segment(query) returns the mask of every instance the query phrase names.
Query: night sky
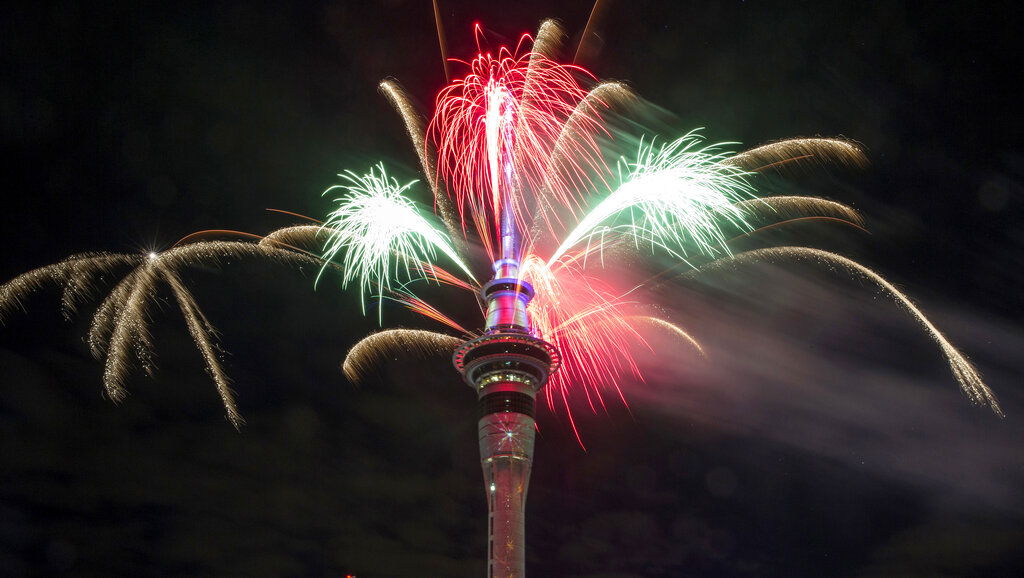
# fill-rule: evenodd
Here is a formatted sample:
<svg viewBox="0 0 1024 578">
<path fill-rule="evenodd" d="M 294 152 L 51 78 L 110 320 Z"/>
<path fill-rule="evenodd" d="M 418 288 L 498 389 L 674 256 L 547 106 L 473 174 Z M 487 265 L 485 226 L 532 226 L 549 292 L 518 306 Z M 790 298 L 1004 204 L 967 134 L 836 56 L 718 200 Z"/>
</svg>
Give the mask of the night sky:
<svg viewBox="0 0 1024 578">
<path fill-rule="evenodd" d="M 841 135 L 862 142 L 872 165 L 862 172 L 820 169 L 769 181 L 763 194 L 816 194 L 852 205 L 866 215 L 870 234 L 821 223 L 775 231 L 761 244 L 811 244 L 855 258 L 900 286 L 975 363 L 1003 404 L 1006 420 L 968 403 L 937 348 L 912 320 L 869 283 L 804 265 L 727 267 L 698 279 L 671 279 L 645 295 L 661 313 L 688 329 L 707 348 L 707 361 L 663 337 L 651 337 L 652 351 L 638 350 L 645 380 L 621 383 L 629 408 L 613 397 L 599 413 L 577 398 L 580 446 L 563 412 L 540 409 L 537 449 L 527 508 L 527 568 L 532 576 L 607 578 L 671 576 L 1024 576 L 1024 316 L 1022 312 L 1024 137 L 1019 101 L 1021 11 L 1011 2 L 850 3 L 658 2 L 605 2 L 578 62 L 600 79 L 625 80 L 647 102 L 619 124 L 671 139 L 699 126 L 709 142 L 735 141 L 734 151 L 784 137 Z M 484 576 L 486 565 L 486 509 L 476 443 L 475 396 L 446 360 L 392 362 L 355 387 L 338 371 L 348 347 L 379 326 L 375 307 L 362 316 L 358 296 L 327 276 L 314 291 L 315 267 L 302 270 L 254 260 L 183 272 L 200 306 L 218 329 L 246 427 L 231 428 L 170 294 L 152 314 L 157 375 L 133 374 L 127 400 L 115 405 L 102 393 L 102 370 L 84 342 L 92 307 L 65 323 L 58 289 L 40 291 L 0 328 L 0 574 L 7 576 Z M 82 251 L 156 251 L 199 229 L 232 229 L 262 234 L 297 221 L 268 207 L 323 218 L 331 203 L 320 195 L 347 168 L 362 173 L 381 160 L 403 181 L 421 177 L 401 121 L 375 87 L 382 78 L 398 78 L 427 113 L 445 82 L 431 2 L 389 0 L 376 2 L 163 3 L 26 3 L 0 18 L 0 133 L 3 145 L 2 280 Z M 574 50 L 592 8 L 588 2 L 439 2 L 451 58 L 474 57 L 473 23 L 481 23 L 489 47 L 511 44 L 548 16 L 561 19 Z M 434 303 L 472 325 L 476 308 L 428 291 Z M 384 326 L 441 328 L 385 305 Z"/>
</svg>

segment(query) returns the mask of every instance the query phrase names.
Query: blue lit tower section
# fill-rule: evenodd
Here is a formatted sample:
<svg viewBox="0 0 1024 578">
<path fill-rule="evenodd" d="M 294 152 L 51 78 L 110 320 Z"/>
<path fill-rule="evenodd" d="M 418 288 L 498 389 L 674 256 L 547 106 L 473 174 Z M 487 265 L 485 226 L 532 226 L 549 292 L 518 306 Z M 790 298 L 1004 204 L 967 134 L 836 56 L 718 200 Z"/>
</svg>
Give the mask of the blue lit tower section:
<svg viewBox="0 0 1024 578">
<path fill-rule="evenodd" d="M 479 398 L 479 446 L 489 507 L 488 578 L 522 578 L 525 574 L 525 537 L 524 510 L 533 455 L 535 436 L 535 399 L 537 393 L 561 362 L 554 346 L 532 335 L 526 307 L 533 295 L 532 286 L 519 279 L 514 235 L 507 223 L 502 240 L 502 258 L 494 264 L 495 278 L 482 288 L 482 295 L 487 305 L 485 334 L 465 343 L 454 353 L 453 362 L 468 384 L 477 390 Z"/>
</svg>

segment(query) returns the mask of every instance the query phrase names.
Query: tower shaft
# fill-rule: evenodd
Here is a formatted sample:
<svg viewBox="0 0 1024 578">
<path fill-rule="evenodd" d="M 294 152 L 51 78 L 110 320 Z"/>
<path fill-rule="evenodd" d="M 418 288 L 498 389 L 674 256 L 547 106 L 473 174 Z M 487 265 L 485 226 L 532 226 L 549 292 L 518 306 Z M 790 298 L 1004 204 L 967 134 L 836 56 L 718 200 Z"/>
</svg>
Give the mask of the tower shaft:
<svg viewBox="0 0 1024 578">
<path fill-rule="evenodd" d="M 523 578 L 525 574 L 525 505 L 532 463 L 535 433 L 534 419 L 524 414 L 511 412 L 501 412 L 483 416 L 478 423 L 481 462 L 488 499 L 488 578 Z"/>
</svg>

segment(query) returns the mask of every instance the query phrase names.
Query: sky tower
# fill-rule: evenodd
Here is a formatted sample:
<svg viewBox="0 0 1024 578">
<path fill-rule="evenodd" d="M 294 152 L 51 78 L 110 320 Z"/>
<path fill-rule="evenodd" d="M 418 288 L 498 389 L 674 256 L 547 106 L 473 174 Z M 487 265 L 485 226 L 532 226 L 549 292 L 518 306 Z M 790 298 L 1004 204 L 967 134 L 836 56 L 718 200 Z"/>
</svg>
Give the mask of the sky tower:
<svg viewBox="0 0 1024 578">
<path fill-rule="evenodd" d="M 453 355 L 453 362 L 468 384 L 477 391 L 479 398 L 478 437 L 488 504 L 488 578 L 522 578 L 525 574 L 525 525 L 524 512 L 535 441 L 535 396 L 561 361 L 556 347 L 532 335 L 527 305 L 533 296 L 533 288 L 519 277 L 518 239 L 511 212 L 506 205 L 501 221 L 501 258 L 494 262 L 495 277 L 480 290 L 487 307 L 484 335 L 463 343 Z"/>
</svg>

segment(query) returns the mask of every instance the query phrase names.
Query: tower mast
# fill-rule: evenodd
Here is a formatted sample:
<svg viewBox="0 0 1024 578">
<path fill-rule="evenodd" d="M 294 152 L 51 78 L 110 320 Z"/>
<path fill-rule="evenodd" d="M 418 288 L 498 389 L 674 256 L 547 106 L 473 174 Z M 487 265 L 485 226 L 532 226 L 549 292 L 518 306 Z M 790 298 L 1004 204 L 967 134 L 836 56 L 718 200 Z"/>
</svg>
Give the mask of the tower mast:
<svg viewBox="0 0 1024 578">
<path fill-rule="evenodd" d="M 523 578 L 525 574 L 525 525 L 524 510 L 534 451 L 536 394 L 559 365 L 560 358 L 556 347 L 532 335 L 527 306 L 534 293 L 530 285 L 519 278 L 519 238 L 507 191 L 500 212 L 500 256 L 493 264 L 494 278 L 480 290 L 487 308 L 484 334 L 465 343 L 456 350 L 452 360 L 467 383 L 477 391 L 479 412 L 478 431 L 480 453 L 488 504 L 488 578 Z M 514 178 L 511 170 L 505 170 L 506 186 L 511 190 Z M 506 168 L 512 164 L 504 157 Z"/>
</svg>

